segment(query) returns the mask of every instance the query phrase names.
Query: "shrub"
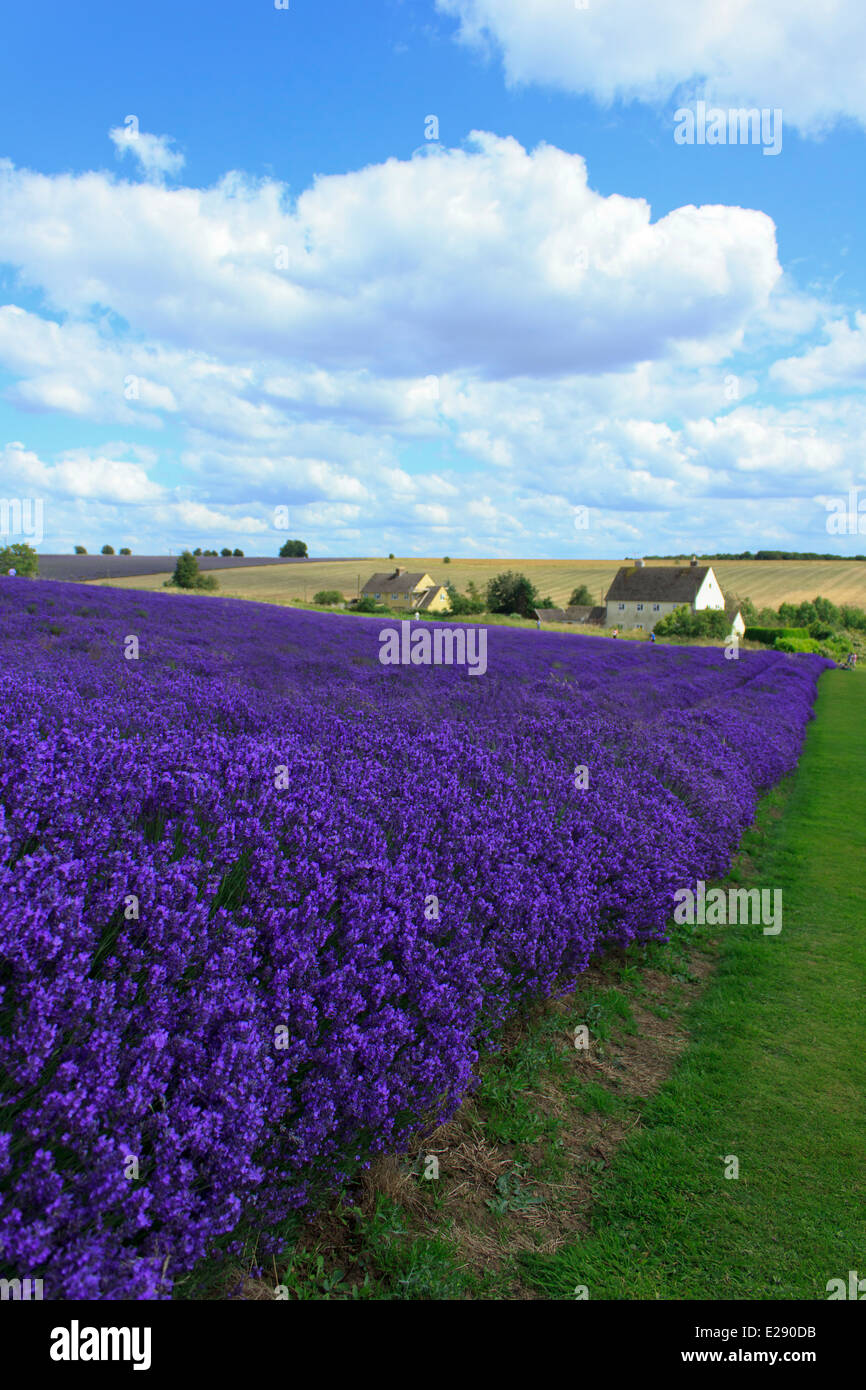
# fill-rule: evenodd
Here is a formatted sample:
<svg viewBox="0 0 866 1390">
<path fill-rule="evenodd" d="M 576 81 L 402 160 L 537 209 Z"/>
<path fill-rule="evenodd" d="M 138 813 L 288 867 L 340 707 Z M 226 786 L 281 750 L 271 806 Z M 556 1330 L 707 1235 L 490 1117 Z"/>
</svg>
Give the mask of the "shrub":
<svg viewBox="0 0 866 1390">
<path fill-rule="evenodd" d="M 808 638 L 809 634 L 807 628 L 788 628 L 758 626 L 754 627 L 747 627 L 744 636 L 746 640 L 753 641 L 772 646 L 780 638 L 795 640 Z"/>
<path fill-rule="evenodd" d="M 333 605 L 343 602 L 343 596 L 339 591 L 333 590 L 321 590 L 314 594 L 313 601 L 315 604 L 326 605 Z"/>
<path fill-rule="evenodd" d="M 454 585 L 449 583 L 446 588 L 449 598 L 451 615 L 462 616 L 476 615 L 484 611 L 484 603 L 477 591 L 463 595 L 456 589 Z M 470 588 L 475 589 L 474 584 Z"/>
<path fill-rule="evenodd" d="M 728 595 L 732 603 L 736 605 L 740 612 L 744 622 L 747 626 L 751 624 L 758 625 L 760 620 L 756 606 L 748 596 L 742 597 L 732 594 Z"/>
<path fill-rule="evenodd" d="M 688 605 L 681 605 L 672 612 L 659 620 L 654 629 L 657 636 L 674 636 L 720 638 L 727 637 L 731 628 L 731 623 L 724 610 L 704 609 L 694 613 Z"/>
<path fill-rule="evenodd" d="M 569 606 L 580 606 L 593 605 L 594 601 L 592 594 L 586 584 L 582 584 L 574 589 L 569 600 Z M 546 602 L 544 606 L 556 606 L 555 604 Z"/>
<path fill-rule="evenodd" d="M 866 630 L 866 611 L 855 606 L 845 605 L 840 608 L 840 621 L 843 626 L 848 629 L 858 631 Z"/>
<path fill-rule="evenodd" d="M 774 650 L 790 653 L 804 653 L 817 655 L 834 660 L 842 660 L 852 648 L 850 641 L 844 637 L 834 635 L 829 641 L 820 641 L 810 637 L 779 637 L 774 645 Z"/>
<path fill-rule="evenodd" d="M 778 630 L 781 625 L 778 614 L 774 609 L 765 606 L 758 611 L 755 625 Z"/>
<path fill-rule="evenodd" d="M 31 577 L 38 575 L 39 565 L 39 556 L 35 549 L 23 542 L 18 542 L 0 549 L 0 574 L 8 574 L 13 568 L 18 576 Z"/>
</svg>

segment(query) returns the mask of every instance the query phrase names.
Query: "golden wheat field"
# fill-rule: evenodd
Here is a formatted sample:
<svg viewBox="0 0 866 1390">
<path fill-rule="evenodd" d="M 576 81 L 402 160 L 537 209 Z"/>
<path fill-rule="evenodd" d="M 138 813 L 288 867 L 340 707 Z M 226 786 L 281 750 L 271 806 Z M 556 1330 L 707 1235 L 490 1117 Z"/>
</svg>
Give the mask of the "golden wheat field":
<svg viewBox="0 0 866 1390">
<path fill-rule="evenodd" d="M 354 598 L 368 578 L 377 571 L 387 571 L 399 564 L 411 572 L 426 571 L 436 583 L 452 583 L 463 592 L 471 579 L 481 590 L 490 578 L 509 568 L 523 572 L 532 580 L 542 598 L 550 597 L 557 606 L 566 603 L 575 587 L 585 583 L 599 604 L 623 560 L 521 559 L 453 559 L 446 565 L 440 557 L 401 557 L 396 560 L 374 559 L 363 561 L 328 560 L 296 565 L 278 565 L 228 571 L 218 574 L 221 595 L 276 603 L 309 602 L 319 589 L 337 589 L 347 598 Z M 835 602 L 866 607 L 866 562 L 832 561 L 713 561 L 713 568 L 726 595 L 751 598 L 759 608 L 810 599 L 819 594 Z M 109 581 L 118 587 L 153 590 L 161 587 L 169 572 L 162 574 Z"/>
</svg>

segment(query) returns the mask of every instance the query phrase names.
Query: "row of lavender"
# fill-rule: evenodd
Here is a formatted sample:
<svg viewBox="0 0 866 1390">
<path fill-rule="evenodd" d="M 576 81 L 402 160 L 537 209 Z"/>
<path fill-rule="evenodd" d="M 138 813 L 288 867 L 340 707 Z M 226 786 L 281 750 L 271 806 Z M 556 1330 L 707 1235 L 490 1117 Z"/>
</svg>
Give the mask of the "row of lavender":
<svg viewBox="0 0 866 1390">
<path fill-rule="evenodd" d="M 460 667 L 382 666 L 378 621 L 296 613 L 240 602 L 83 589 L 73 585 L 0 579 L 0 1008 L 2 1259 L 8 1274 L 44 1278 L 46 1297 L 166 1298 L 178 1276 L 250 1218 L 266 1231 L 376 1151 L 398 1145 L 418 1124 L 447 1117 L 467 1091 L 480 1052 L 522 1000 L 568 986 L 596 950 L 662 935 L 676 889 L 724 872 L 761 791 L 794 767 L 824 661 L 756 652 L 727 661 L 721 649 L 677 649 L 491 628 L 486 676 L 473 679 Z"/>
</svg>

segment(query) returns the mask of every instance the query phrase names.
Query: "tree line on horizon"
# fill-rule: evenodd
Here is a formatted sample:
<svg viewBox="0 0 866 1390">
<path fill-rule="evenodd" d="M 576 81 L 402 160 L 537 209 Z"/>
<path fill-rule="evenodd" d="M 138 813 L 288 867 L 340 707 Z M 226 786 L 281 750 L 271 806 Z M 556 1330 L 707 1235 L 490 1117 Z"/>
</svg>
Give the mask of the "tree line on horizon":
<svg viewBox="0 0 866 1390">
<path fill-rule="evenodd" d="M 827 553 L 778 550 L 759 550 L 754 552 L 700 554 L 697 559 L 707 561 L 766 561 L 792 560 L 815 561 L 866 561 L 866 554 L 846 555 Z M 642 558 L 649 560 L 684 561 L 687 557 L 683 555 L 647 555 Z"/>
</svg>

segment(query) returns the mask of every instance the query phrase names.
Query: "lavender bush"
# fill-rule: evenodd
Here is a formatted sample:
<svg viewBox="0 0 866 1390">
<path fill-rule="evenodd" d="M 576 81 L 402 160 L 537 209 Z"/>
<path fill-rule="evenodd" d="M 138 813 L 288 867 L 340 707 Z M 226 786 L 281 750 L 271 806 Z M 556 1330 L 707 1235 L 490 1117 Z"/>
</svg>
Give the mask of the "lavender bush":
<svg viewBox="0 0 866 1390">
<path fill-rule="evenodd" d="M 478 680 L 461 668 L 381 666 L 377 620 L 291 612 L 253 603 L 86 589 L 70 584 L 0 579 L 0 1069 L 3 1075 L 0 1248 L 7 1273 L 44 1278 L 47 1297 L 164 1299 L 178 1276 L 248 1219 L 265 1231 L 424 1122 L 445 1119 L 468 1091 L 480 1051 L 521 1003 L 569 986 L 597 950 L 663 935 L 676 889 L 725 872 L 759 794 L 795 766 L 824 660 L 760 652 L 725 661 L 722 650 L 673 648 L 490 628 L 487 674 Z M 575 766 L 589 769 L 589 787 L 576 787 Z"/>
</svg>

